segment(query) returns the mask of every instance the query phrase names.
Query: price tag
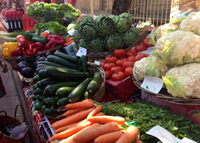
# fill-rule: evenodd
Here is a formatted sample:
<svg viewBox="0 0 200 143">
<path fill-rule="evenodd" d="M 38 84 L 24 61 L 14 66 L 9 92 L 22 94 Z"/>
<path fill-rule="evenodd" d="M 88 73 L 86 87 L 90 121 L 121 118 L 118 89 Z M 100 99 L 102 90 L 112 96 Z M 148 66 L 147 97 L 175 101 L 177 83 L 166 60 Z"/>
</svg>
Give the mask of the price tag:
<svg viewBox="0 0 200 143">
<path fill-rule="evenodd" d="M 75 31 L 76 30 L 72 29 L 69 31 L 68 32 L 72 37 L 73 35 Z"/>
<path fill-rule="evenodd" d="M 94 63 L 96 65 L 100 66 L 100 62 L 95 60 Z"/>
<path fill-rule="evenodd" d="M 141 84 L 141 88 L 145 89 L 152 92 L 156 94 L 159 93 L 159 92 L 161 89 L 163 85 L 163 80 L 160 78 L 155 77 L 145 76 L 144 79 L 143 83 Z"/>
<path fill-rule="evenodd" d="M 47 30 L 43 31 L 46 32 L 51 33 Z"/>
<path fill-rule="evenodd" d="M 87 54 L 87 49 L 83 48 L 84 47 L 79 47 L 79 49 L 77 53 L 75 54 L 80 57 L 83 55 L 86 56 Z"/>
</svg>

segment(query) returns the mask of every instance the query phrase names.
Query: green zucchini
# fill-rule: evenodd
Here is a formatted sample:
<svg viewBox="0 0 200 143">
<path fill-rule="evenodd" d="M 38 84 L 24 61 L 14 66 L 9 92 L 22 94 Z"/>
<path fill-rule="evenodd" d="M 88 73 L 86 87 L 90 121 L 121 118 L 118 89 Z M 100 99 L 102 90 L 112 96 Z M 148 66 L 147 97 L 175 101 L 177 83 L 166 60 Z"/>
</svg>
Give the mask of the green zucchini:
<svg viewBox="0 0 200 143">
<path fill-rule="evenodd" d="M 84 95 L 85 99 L 89 99 L 93 97 L 87 92 L 89 91 L 85 91 Z"/>
<path fill-rule="evenodd" d="M 80 60 L 76 57 L 68 55 L 64 53 L 57 51 L 55 51 L 54 54 L 55 55 L 68 61 L 76 64 L 79 64 Z"/>
<path fill-rule="evenodd" d="M 93 78 L 86 78 L 85 80 L 80 83 L 77 87 L 72 90 L 68 96 L 69 103 L 70 102 L 74 102 L 78 101 L 81 97 L 81 95 L 82 97 L 85 91 L 87 86 L 92 79 Z"/>
<path fill-rule="evenodd" d="M 48 98 L 44 98 L 42 102 L 44 103 L 42 104 L 46 104 L 46 99 Z"/>
<path fill-rule="evenodd" d="M 40 78 L 41 79 L 48 78 L 48 76 L 46 74 L 46 69 L 41 69 L 38 73 L 38 74 Z"/>
<path fill-rule="evenodd" d="M 43 89 L 38 87 L 37 86 L 36 93 L 37 94 L 42 95 L 43 93 Z"/>
<path fill-rule="evenodd" d="M 63 67 L 63 68 L 66 67 L 59 64 L 47 61 L 40 61 L 38 62 L 37 63 L 37 68 L 39 65 L 46 66 L 50 66 Z"/>
<path fill-rule="evenodd" d="M 54 96 L 57 90 L 58 89 L 62 87 L 75 86 L 76 86 L 80 83 L 78 82 L 62 82 L 60 83 L 55 83 L 47 85 L 44 89 L 43 95 L 46 97 L 50 96 Z"/>
<path fill-rule="evenodd" d="M 82 70 L 80 71 L 84 72 L 88 72 L 87 59 L 87 57 L 83 55 L 82 55 L 80 59 L 81 59 L 81 64 Z"/>
<path fill-rule="evenodd" d="M 43 100 L 45 97 L 41 95 L 38 94 L 37 96 L 37 100 L 38 99 L 43 102 Z"/>
<path fill-rule="evenodd" d="M 53 114 L 57 113 L 57 107 L 55 106 L 51 106 L 50 108 L 50 112 Z"/>
<path fill-rule="evenodd" d="M 39 111 L 40 111 L 43 105 L 41 101 L 37 101 L 35 104 L 35 109 Z"/>
<path fill-rule="evenodd" d="M 48 75 L 51 79 L 52 78 L 60 80 L 65 80 L 69 81 L 70 80 L 72 81 L 83 80 L 88 77 L 89 77 L 89 73 L 87 72 L 70 71 L 67 71 L 61 68 L 47 67 L 46 70 L 47 77 Z"/>
<path fill-rule="evenodd" d="M 41 69 L 45 69 L 47 67 L 42 66 L 37 68 L 36 69 L 35 71 L 38 75 L 38 73 Z"/>
<path fill-rule="evenodd" d="M 31 97 L 34 102 L 36 99 L 36 95 L 34 95 Z"/>
<path fill-rule="evenodd" d="M 38 80 L 39 82 L 40 78 L 38 74 L 33 77 L 33 81 L 34 85 Z"/>
<path fill-rule="evenodd" d="M 36 87 L 37 88 L 33 90 L 33 94 L 36 95 L 37 95 L 36 89 L 38 88 Z M 38 82 L 39 82 L 39 81 L 38 80 Z"/>
<path fill-rule="evenodd" d="M 31 39 L 32 42 L 39 42 L 45 45 L 47 44 L 47 38 L 43 36 L 34 35 Z"/>
<path fill-rule="evenodd" d="M 59 88 L 56 92 L 56 96 L 61 97 L 67 97 L 68 95 L 75 87 L 63 87 Z"/>
<path fill-rule="evenodd" d="M 54 96 L 52 97 L 47 97 L 46 100 L 46 104 L 50 106 L 57 105 L 57 102 L 59 98 Z"/>
<path fill-rule="evenodd" d="M 102 79 L 102 76 L 100 72 L 96 72 L 94 75 L 93 80 L 95 80 L 100 88 L 101 85 Z"/>
<path fill-rule="evenodd" d="M 78 69 L 78 64 L 75 64 L 68 61 L 64 59 L 54 55 L 49 55 L 47 58 L 47 59 L 49 62 L 53 62 L 64 66 L 72 69 Z"/>
<path fill-rule="evenodd" d="M 33 87 L 34 90 L 36 90 L 37 86 L 37 84 L 34 84 Z"/>
<path fill-rule="evenodd" d="M 49 78 L 45 78 L 37 82 L 37 86 L 40 88 L 44 88 L 48 85 L 54 83 L 58 83 L 59 81 Z"/>
<path fill-rule="evenodd" d="M 43 114 L 46 108 L 47 108 L 46 105 L 43 105 L 41 109 L 41 111 Z"/>
<path fill-rule="evenodd" d="M 44 115 L 51 115 L 51 112 L 49 107 L 46 107 L 44 111 Z"/>
<path fill-rule="evenodd" d="M 68 104 L 69 102 L 68 101 L 68 97 L 62 97 L 64 98 L 60 98 L 57 102 L 57 105 L 60 106 L 64 106 Z"/>
</svg>

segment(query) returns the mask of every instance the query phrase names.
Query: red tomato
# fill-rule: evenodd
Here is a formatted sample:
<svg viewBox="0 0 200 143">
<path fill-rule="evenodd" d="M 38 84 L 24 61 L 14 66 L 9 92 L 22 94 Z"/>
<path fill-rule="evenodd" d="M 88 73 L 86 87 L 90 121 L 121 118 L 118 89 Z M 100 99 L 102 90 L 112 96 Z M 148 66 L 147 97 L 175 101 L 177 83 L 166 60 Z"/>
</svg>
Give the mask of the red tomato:
<svg viewBox="0 0 200 143">
<path fill-rule="evenodd" d="M 101 63 L 100 61 L 100 67 L 101 65 L 102 69 L 105 64 L 105 62 L 103 60 Z"/>
<path fill-rule="evenodd" d="M 118 58 L 125 57 L 126 55 L 126 51 L 123 49 L 116 49 L 116 51 L 115 49 L 113 53 L 114 55 L 114 56 Z"/>
<path fill-rule="evenodd" d="M 137 51 L 135 49 L 131 49 L 127 52 L 134 53 L 134 55 L 137 55 Z"/>
<path fill-rule="evenodd" d="M 16 38 L 17 43 L 18 42 L 20 38 L 24 38 L 24 36 L 22 35 L 18 35 Z"/>
<path fill-rule="evenodd" d="M 146 47 L 151 47 L 155 45 L 151 44 L 151 43 L 149 38 L 145 38 L 142 42 L 143 45 L 146 45 Z"/>
<path fill-rule="evenodd" d="M 127 67 L 124 72 L 125 72 L 125 74 L 128 78 L 128 76 L 132 77 L 133 73 L 133 66 L 131 67 Z"/>
<path fill-rule="evenodd" d="M 127 61 L 123 63 L 123 69 L 126 69 L 126 67 L 130 67 L 134 65 L 134 62 L 128 61 Z"/>
<path fill-rule="evenodd" d="M 125 58 L 123 59 L 119 59 L 116 61 L 116 65 L 119 66 L 121 66 L 122 68 L 122 66 L 125 61 L 127 61 L 127 59 Z"/>
<path fill-rule="evenodd" d="M 49 34 L 48 32 L 44 32 L 40 34 L 40 36 L 44 36 L 44 37 L 48 38 Z"/>
<path fill-rule="evenodd" d="M 135 61 L 137 61 L 143 58 L 149 56 L 146 54 L 140 54 L 135 57 Z"/>
<path fill-rule="evenodd" d="M 121 67 L 112 67 L 110 71 L 111 75 L 116 72 L 123 71 L 123 68 Z"/>
<path fill-rule="evenodd" d="M 134 62 L 135 60 L 135 56 L 130 56 L 126 59 L 129 61 Z"/>
<path fill-rule="evenodd" d="M 137 52 L 146 51 L 147 49 L 148 48 L 144 45 L 138 45 L 140 46 L 136 46 L 135 49 Z"/>
<path fill-rule="evenodd" d="M 111 68 L 116 66 L 116 64 L 114 63 L 105 63 L 104 67 L 103 68 L 106 72 L 108 70 L 109 72 Z"/>
<path fill-rule="evenodd" d="M 119 59 L 117 57 L 110 55 L 108 55 L 105 59 L 105 60 L 106 63 L 111 62 L 109 63 L 114 63 Z"/>
<path fill-rule="evenodd" d="M 127 52 L 126 57 L 132 56 L 136 56 L 135 53 L 133 53 Z"/>
<path fill-rule="evenodd" d="M 111 75 L 110 71 L 105 71 L 105 79 L 109 80 L 111 77 Z"/>
<path fill-rule="evenodd" d="M 124 79 L 125 77 L 125 73 L 121 71 L 114 73 L 111 77 L 112 80 L 115 81 L 120 81 Z"/>
</svg>

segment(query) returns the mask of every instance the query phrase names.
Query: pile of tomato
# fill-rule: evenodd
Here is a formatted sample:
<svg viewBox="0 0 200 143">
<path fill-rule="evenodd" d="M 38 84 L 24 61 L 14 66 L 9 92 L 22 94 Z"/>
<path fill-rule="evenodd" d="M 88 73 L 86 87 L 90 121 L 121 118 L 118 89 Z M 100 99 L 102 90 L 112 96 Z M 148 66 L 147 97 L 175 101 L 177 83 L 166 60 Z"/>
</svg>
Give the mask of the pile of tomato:
<svg viewBox="0 0 200 143">
<path fill-rule="evenodd" d="M 142 43 L 142 45 L 139 45 L 134 48 L 136 49 L 130 49 L 130 50 L 126 52 L 126 50 L 122 49 L 120 49 L 114 50 L 113 55 L 108 55 L 105 59 L 105 61 L 101 61 L 100 64 L 101 62 L 100 66 L 104 69 L 106 78 L 106 80 L 121 81 L 127 77 L 132 77 L 133 73 L 134 63 L 139 60 L 143 58 L 148 56 L 150 54 L 138 54 L 139 52 L 146 51 L 148 47 L 152 47 L 154 45 L 149 44 L 149 38 L 145 38 Z"/>
</svg>

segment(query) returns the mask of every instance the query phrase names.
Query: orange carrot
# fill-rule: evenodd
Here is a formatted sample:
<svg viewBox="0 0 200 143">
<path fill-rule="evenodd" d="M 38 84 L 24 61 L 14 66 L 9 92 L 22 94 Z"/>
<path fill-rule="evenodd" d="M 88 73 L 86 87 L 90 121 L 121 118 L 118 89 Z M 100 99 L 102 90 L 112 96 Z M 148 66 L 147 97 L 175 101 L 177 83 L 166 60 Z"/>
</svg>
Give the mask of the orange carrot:
<svg viewBox="0 0 200 143">
<path fill-rule="evenodd" d="M 144 143 L 140 140 L 135 140 L 134 143 Z"/>
<path fill-rule="evenodd" d="M 73 114 L 78 112 L 82 110 L 86 110 L 90 108 L 78 108 L 76 109 L 70 109 L 66 111 L 66 112 L 61 115 L 61 116 L 65 116 L 66 117 Z"/>
<path fill-rule="evenodd" d="M 65 131 L 59 133 L 51 137 L 51 140 L 53 140 L 65 138 L 70 136 L 78 132 L 88 126 L 94 123 L 88 121 L 80 125 L 74 127 Z"/>
<path fill-rule="evenodd" d="M 78 134 L 73 137 L 73 140 L 77 142 L 85 141 L 89 141 L 95 139 L 100 136 L 104 134 L 116 131 L 119 131 L 119 127 L 117 123 L 113 122 L 109 123 L 107 123 L 103 125 L 90 130 L 84 131 Z"/>
<path fill-rule="evenodd" d="M 88 115 L 93 109 L 94 108 L 89 108 L 91 109 L 81 111 L 74 114 L 56 122 L 52 125 L 52 128 L 58 128 L 71 124 L 83 119 L 85 119 Z"/>
<path fill-rule="evenodd" d="M 87 118 L 87 120 L 93 122 L 103 124 L 111 122 L 115 122 L 121 125 L 124 125 L 125 123 L 125 119 L 123 117 L 115 116 L 103 115 L 105 116 L 95 116 Z"/>
<path fill-rule="evenodd" d="M 82 101 L 68 104 L 65 106 L 67 109 L 78 108 L 90 108 L 94 106 L 94 102 L 90 100 L 86 100 L 88 101 Z"/>
<path fill-rule="evenodd" d="M 55 129 L 55 133 L 59 133 L 64 131 L 72 127 L 74 127 L 80 123 L 82 121 L 77 121 L 77 122 L 67 125 L 57 129 L 56 131 Z"/>
<path fill-rule="evenodd" d="M 94 116 L 101 111 L 102 107 L 100 105 L 96 107 L 87 117 L 88 118 Z"/>
<path fill-rule="evenodd" d="M 134 126 L 130 126 L 126 129 L 128 130 L 119 138 L 119 141 L 118 139 L 116 143 L 132 143 L 132 141 L 134 141 L 136 139 L 139 132 L 138 128 Z"/>
<path fill-rule="evenodd" d="M 96 138 L 94 142 L 97 143 L 115 143 L 123 134 L 123 132 L 121 131 L 114 131 L 116 132 L 112 132 L 110 133 L 104 134 Z"/>
<path fill-rule="evenodd" d="M 73 135 L 59 142 L 60 143 L 67 143 L 71 141 L 73 141 L 73 137 L 78 134 L 82 132 L 83 131 L 91 130 L 92 129 L 100 126 L 100 124 L 96 123 L 92 124 L 92 125 L 87 127 L 83 129 L 77 133 L 76 133 Z"/>
</svg>

